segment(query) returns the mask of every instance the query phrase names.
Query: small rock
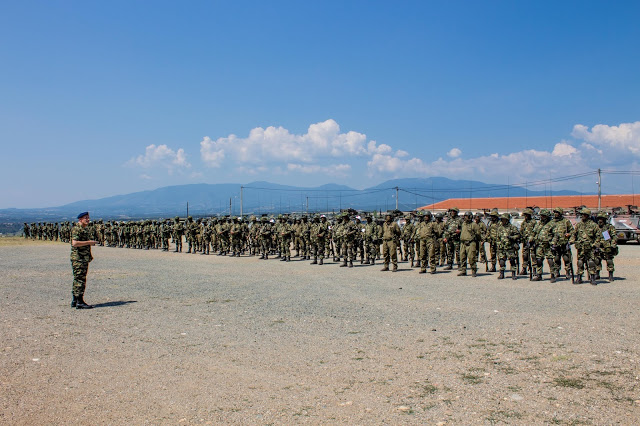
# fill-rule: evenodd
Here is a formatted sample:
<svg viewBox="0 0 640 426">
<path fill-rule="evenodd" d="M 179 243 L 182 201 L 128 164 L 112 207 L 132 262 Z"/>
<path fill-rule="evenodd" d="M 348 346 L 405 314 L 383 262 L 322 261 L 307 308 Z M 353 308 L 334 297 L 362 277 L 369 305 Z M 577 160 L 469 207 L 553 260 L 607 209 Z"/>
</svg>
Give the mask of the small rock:
<svg viewBox="0 0 640 426">
<path fill-rule="evenodd" d="M 511 395 L 510 398 L 515 401 L 519 401 L 523 400 L 523 397 L 520 395 L 516 393 L 515 393 Z"/>
<path fill-rule="evenodd" d="M 353 401 L 346 401 L 348 402 L 340 403 L 339 406 L 349 406 L 353 404 Z"/>
<path fill-rule="evenodd" d="M 402 405 L 404 406 L 399 406 L 398 409 L 399 411 L 406 412 L 410 411 L 411 409 L 410 407 L 406 406 Z"/>
</svg>

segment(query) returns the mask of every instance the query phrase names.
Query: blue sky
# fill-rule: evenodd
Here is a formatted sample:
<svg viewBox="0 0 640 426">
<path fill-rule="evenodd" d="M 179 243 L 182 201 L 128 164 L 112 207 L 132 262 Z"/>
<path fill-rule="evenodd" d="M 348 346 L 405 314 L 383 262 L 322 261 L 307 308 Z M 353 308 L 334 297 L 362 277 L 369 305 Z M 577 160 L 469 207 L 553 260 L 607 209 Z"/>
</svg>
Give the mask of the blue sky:
<svg viewBox="0 0 640 426">
<path fill-rule="evenodd" d="M 197 183 L 246 183 L 257 180 L 312 186 L 335 182 L 362 189 L 391 178 L 441 176 L 503 184 L 572 175 L 593 170 L 637 170 L 640 153 L 640 27 L 640 1 L 541 1 L 312 1 L 186 1 L 3 1 L 0 16 L 0 94 L 0 140 L 2 144 L 0 207 L 43 207 L 178 184 Z M 632 176 L 621 174 L 603 178 L 604 192 L 632 192 Z M 583 181 L 568 181 L 565 187 L 583 191 L 596 191 L 593 177 Z"/>
</svg>

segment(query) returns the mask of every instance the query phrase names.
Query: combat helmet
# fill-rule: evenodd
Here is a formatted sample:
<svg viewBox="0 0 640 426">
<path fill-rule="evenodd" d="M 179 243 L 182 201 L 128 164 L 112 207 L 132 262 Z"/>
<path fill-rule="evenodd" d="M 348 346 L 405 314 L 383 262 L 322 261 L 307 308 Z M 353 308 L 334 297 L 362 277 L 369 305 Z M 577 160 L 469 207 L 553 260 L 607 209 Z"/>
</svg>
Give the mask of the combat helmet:
<svg viewBox="0 0 640 426">
<path fill-rule="evenodd" d="M 543 216 L 550 217 L 551 215 L 550 211 L 547 209 L 543 209 L 539 211 L 540 216 Z"/>
</svg>

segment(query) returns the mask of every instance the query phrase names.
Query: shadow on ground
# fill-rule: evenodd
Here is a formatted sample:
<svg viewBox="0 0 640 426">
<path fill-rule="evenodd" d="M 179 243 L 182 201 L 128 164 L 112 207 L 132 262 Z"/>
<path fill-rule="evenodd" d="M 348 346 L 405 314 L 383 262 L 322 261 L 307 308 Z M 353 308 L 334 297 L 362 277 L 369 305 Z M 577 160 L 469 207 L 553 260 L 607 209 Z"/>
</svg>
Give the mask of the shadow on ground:
<svg viewBox="0 0 640 426">
<path fill-rule="evenodd" d="M 116 301 L 101 303 L 92 305 L 94 306 L 94 308 L 112 307 L 125 305 L 133 303 L 137 303 L 137 301 L 133 300 L 129 301 Z"/>
</svg>

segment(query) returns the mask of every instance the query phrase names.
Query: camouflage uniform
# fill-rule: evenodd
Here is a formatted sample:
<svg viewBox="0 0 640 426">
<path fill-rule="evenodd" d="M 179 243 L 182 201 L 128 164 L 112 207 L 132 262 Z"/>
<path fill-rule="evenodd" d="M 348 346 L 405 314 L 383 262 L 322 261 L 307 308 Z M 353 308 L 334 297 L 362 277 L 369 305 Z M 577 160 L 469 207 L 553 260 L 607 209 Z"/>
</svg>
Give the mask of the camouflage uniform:
<svg viewBox="0 0 640 426">
<path fill-rule="evenodd" d="M 569 220 L 563 217 L 563 209 L 557 206 L 554 210 L 554 221 L 555 230 L 554 232 L 557 237 L 556 244 L 554 248 L 554 261 L 556 264 L 559 273 L 562 261 L 564 262 L 566 277 L 568 279 L 570 278 L 570 274 L 572 259 L 571 247 L 568 243 L 572 233 L 573 233 L 573 226 Z"/>
<path fill-rule="evenodd" d="M 463 276 L 467 275 L 467 260 L 468 262 L 474 278 L 477 274 L 476 252 L 478 240 L 482 239 L 481 230 L 477 223 L 474 222 L 472 213 L 468 211 L 464 215 L 464 219 L 461 224 L 459 237 L 460 243 L 459 265 L 458 269 L 459 271 L 458 276 Z"/>
<path fill-rule="evenodd" d="M 497 229 L 500 224 L 499 215 L 497 210 L 492 210 L 489 216 L 490 220 L 485 238 L 485 240 L 489 242 L 489 246 L 491 267 L 489 268 L 489 272 L 496 272 L 497 254 L 498 249 L 497 248 L 498 238 L 497 233 Z"/>
<path fill-rule="evenodd" d="M 456 206 L 450 209 L 450 215 L 445 225 L 444 238 L 443 240 L 447 251 L 448 265 L 445 269 L 449 270 L 453 269 L 453 264 L 456 257 L 457 259 L 458 266 L 460 263 L 459 255 L 460 249 L 460 231 L 462 220 L 458 215 L 459 210 Z"/>
<path fill-rule="evenodd" d="M 382 226 L 383 255 L 384 259 L 384 267 L 381 271 L 388 271 L 390 261 L 393 265 L 393 272 L 397 271 L 397 247 L 401 234 L 400 228 L 396 221 L 392 221 L 391 215 L 387 214 L 384 222 Z"/>
<path fill-rule="evenodd" d="M 175 252 L 182 252 L 182 241 L 184 232 L 184 228 L 177 215 L 174 219 L 174 223 L 172 231 L 172 238 L 175 245 L 176 245 Z"/>
<path fill-rule="evenodd" d="M 600 232 L 603 237 L 602 246 L 596 258 L 596 274 L 598 279 L 602 267 L 602 261 L 606 262 L 609 282 L 613 282 L 613 272 L 615 271 L 614 258 L 618 253 L 617 238 L 617 234 L 614 226 L 610 223 L 608 223 L 608 215 L 604 212 L 599 212 L 597 216 L 598 224 Z"/>
<path fill-rule="evenodd" d="M 85 245 L 77 247 L 73 247 L 73 242 L 79 242 L 92 241 L 88 228 L 88 226 L 82 226 L 83 222 L 83 218 L 88 217 L 88 213 L 78 215 L 80 222 L 74 226 L 71 232 L 71 249 L 70 258 L 73 274 L 73 279 L 72 290 L 73 300 L 71 306 L 80 309 L 93 308 L 84 302 L 83 296 L 86 288 L 86 280 L 89 264 L 93 259 L 91 252 L 91 245 Z"/>
<path fill-rule="evenodd" d="M 419 247 L 418 253 L 420 266 L 420 273 L 426 273 L 427 266 L 429 266 L 431 275 L 436 273 L 436 249 L 438 242 L 438 230 L 437 222 L 432 221 L 430 212 L 427 210 L 416 227 L 415 234 L 415 238 Z"/>
<path fill-rule="evenodd" d="M 532 219 L 533 210 L 527 207 L 523 212 L 524 218 L 525 218 L 521 225 L 520 232 L 522 236 L 523 243 L 522 254 L 522 267 L 520 273 L 522 275 L 527 275 L 530 261 L 532 267 L 535 262 L 535 252 L 532 245 L 529 242 L 533 234 L 536 225 L 536 221 Z"/>
<path fill-rule="evenodd" d="M 410 260 L 410 266 L 413 267 L 414 265 L 415 251 L 415 243 L 414 239 L 415 229 L 415 225 L 411 221 L 411 215 L 405 215 L 406 222 L 401 231 L 402 232 L 401 236 L 403 245 L 403 261 L 407 261 Z"/>
<path fill-rule="evenodd" d="M 512 279 L 516 280 L 517 269 L 518 251 L 519 247 L 520 233 L 516 227 L 510 223 L 510 217 L 508 213 L 503 213 L 500 218 L 501 222 L 497 229 L 497 234 L 498 238 L 497 243 L 498 252 L 497 255 L 500 267 L 500 271 L 498 279 L 504 279 L 507 258 L 509 260 Z"/>
<path fill-rule="evenodd" d="M 599 227 L 590 217 L 591 211 L 585 208 L 581 210 L 582 220 L 574 226 L 574 231 L 569 242 L 574 243 L 577 251 L 577 274 L 578 276 L 577 283 L 582 283 L 582 274 L 586 266 L 588 271 L 591 284 L 596 285 L 596 254 L 600 249 L 604 240 Z"/>
<path fill-rule="evenodd" d="M 343 214 L 343 222 L 340 228 L 341 232 L 342 252 L 344 256 L 342 267 L 353 267 L 353 260 L 355 256 L 355 242 L 359 229 L 356 225 L 350 218 L 348 214 Z"/>
<path fill-rule="evenodd" d="M 477 261 L 487 264 L 487 260 L 485 246 L 485 242 L 487 230 L 487 225 L 482 221 L 483 213 L 477 213 L 474 217 L 474 221 L 478 225 L 480 229 L 481 235 L 478 240 Z"/>
<path fill-rule="evenodd" d="M 543 262 L 546 257 L 550 269 L 551 275 L 550 280 L 552 283 L 556 281 L 555 277 L 556 267 L 554 260 L 554 256 L 551 247 L 555 242 L 554 225 L 551 221 L 551 214 L 546 208 L 540 211 L 541 220 L 535 226 L 532 234 L 529 238 L 530 246 L 534 245 L 534 250 L 536 258 L 536 275 L 532 281 L 541 281 L 543 272 Z"/>
</svg>

